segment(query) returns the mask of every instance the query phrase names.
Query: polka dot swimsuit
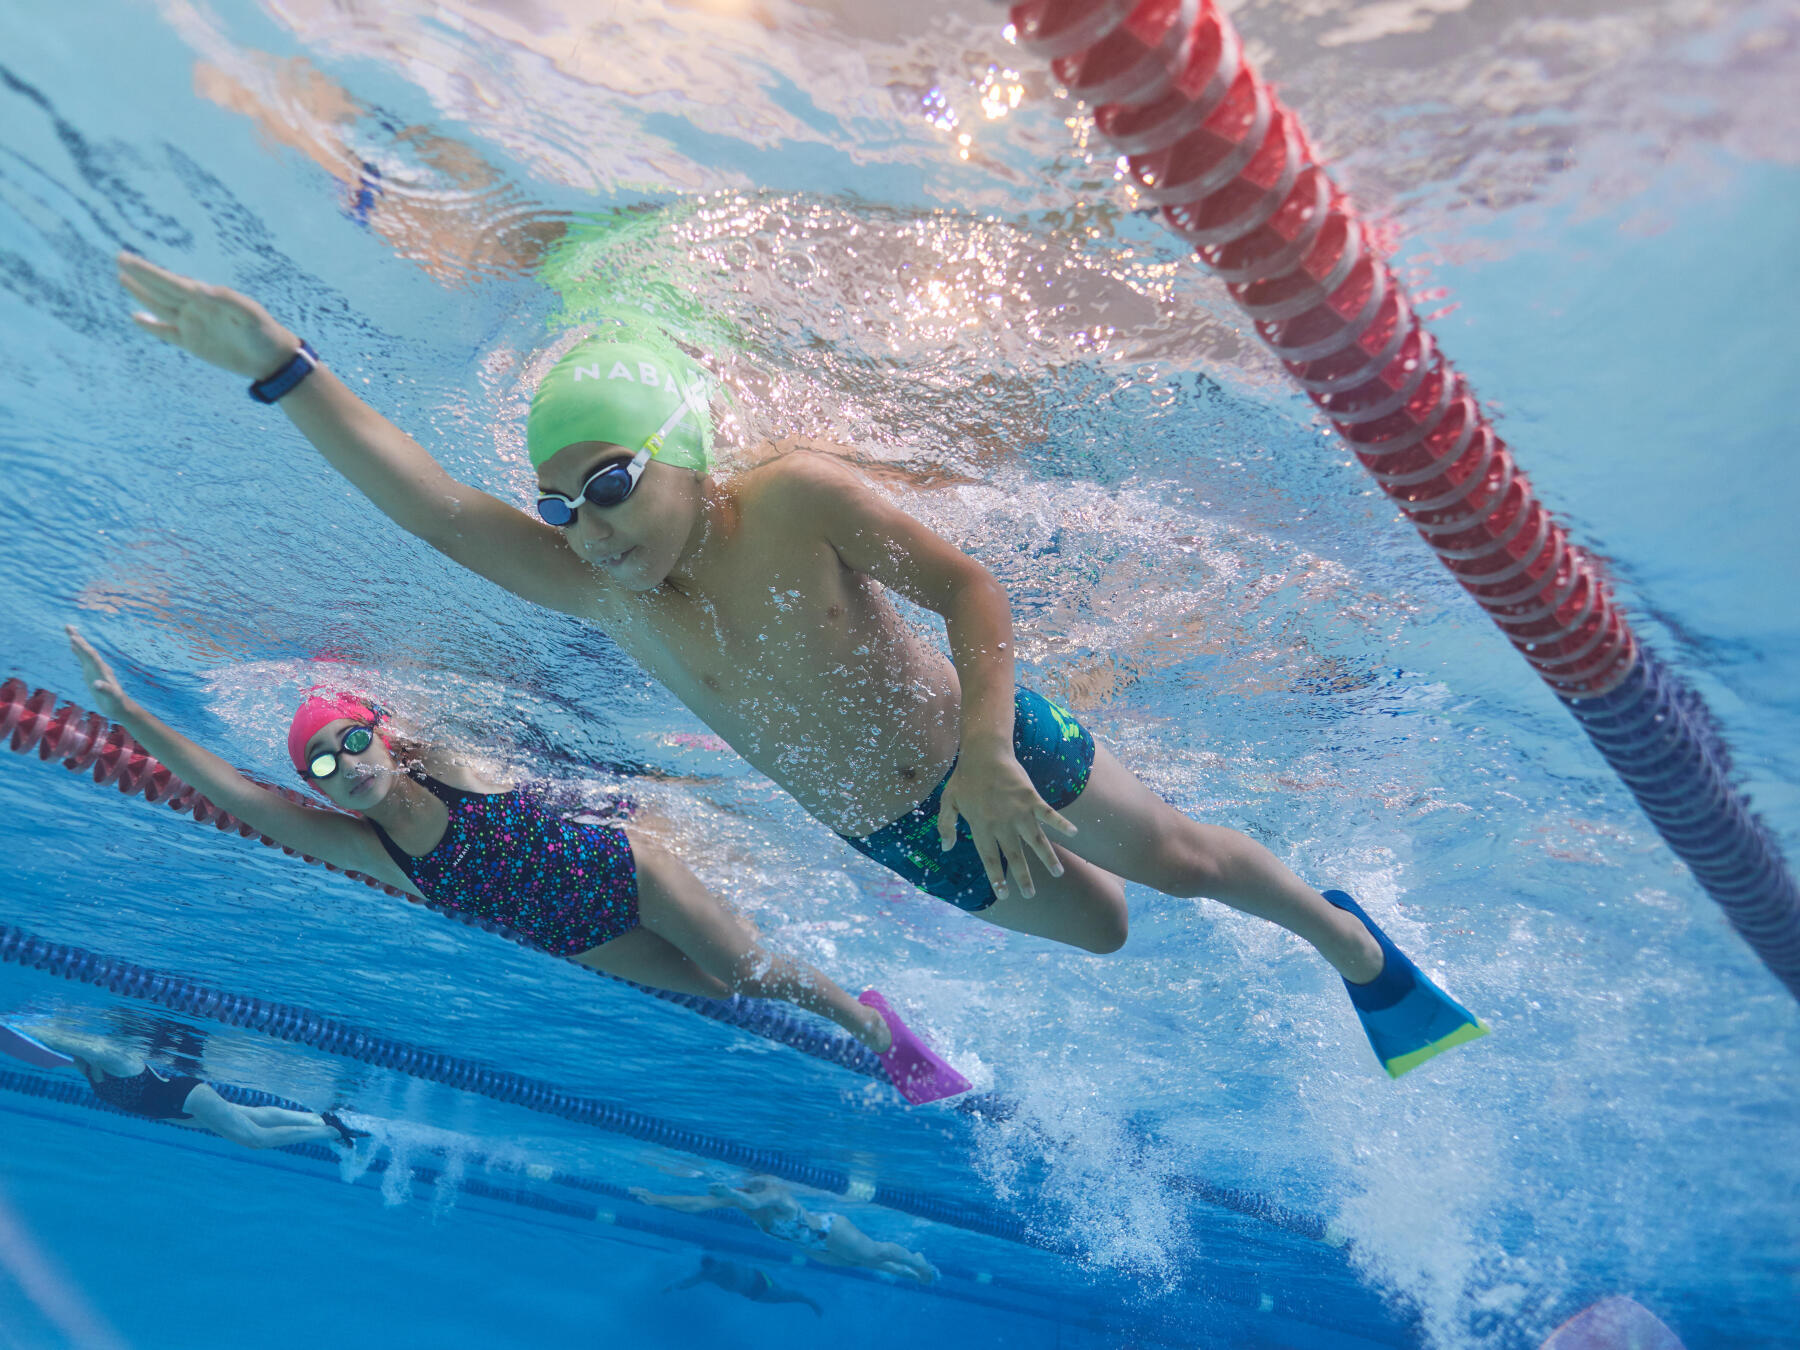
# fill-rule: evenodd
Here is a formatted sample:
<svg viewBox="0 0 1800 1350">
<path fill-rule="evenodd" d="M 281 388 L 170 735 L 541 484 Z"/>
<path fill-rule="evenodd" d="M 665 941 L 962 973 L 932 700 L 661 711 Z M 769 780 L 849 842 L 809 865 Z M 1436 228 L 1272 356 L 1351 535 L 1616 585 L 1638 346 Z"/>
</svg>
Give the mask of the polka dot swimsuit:
<svg viewBox="0 0 1800 1350">
<path fill-rule="evenodd" d="M 527 789 L 491 794 L 469 793 L 423 775 L 421 781 L 447 808 L 448 822 L 444 835 L 428 854 L 416 858 L 400 849 L 381 826 L 370 821 L 386 851 L 433 905 L 499 924 L 551 954 L 573 956 L 610 941 L 639 925 L 635 862 L 625 833 L 617 828 L 576 823 L 563 818 Z"/>
</svg>

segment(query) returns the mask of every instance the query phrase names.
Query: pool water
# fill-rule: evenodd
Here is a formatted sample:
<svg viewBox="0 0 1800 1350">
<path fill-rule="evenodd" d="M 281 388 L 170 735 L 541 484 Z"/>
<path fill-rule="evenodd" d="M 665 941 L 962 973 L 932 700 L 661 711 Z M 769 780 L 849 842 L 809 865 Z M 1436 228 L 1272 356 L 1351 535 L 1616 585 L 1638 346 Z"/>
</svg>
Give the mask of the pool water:
<svg viewBox="0 0 1800 1350">
<path fill-rule="evenodd" d="M 435 729 L 598 798 L 622 785 L 679 821 L 684 857 L 777 946 L 898 999 L 1002 1110 L 910 1109 L 864 1077 L 441 918 L 25 756 L 0 756 L 6 834 L 0 924 L 522 1075 L 689 1132 L 687 1148 L 596 1128 L 9 964 L 0 966 L 0 1010 L 63 1017 L 146 1044 L 187 1039 L 210 1079 L 320 1108 L 341 1102 L 376 1133 L 354 1156 L 260 1151 L 98 1110 L 76 1082 L 0 1063 L 0 1346 L 779 1344 L 1526 1348 L 1597 1297 L 1631 1295 L 1697 1348 L 1800 1344 L 1800 1096 L 1795 1005 L 1686 874 L 1582 735 L 1238 327 L 1225 297 L 1133 201 L 1087 130 L 984 6 L 618 5 L 600 20 L 558 3 L 103 4 L 0 12 L 0 566 L 6 578 L 4 675 L 80 698 L 61 625 L 79 623 L 149 707 L 248 770 L 283 781 L 286 710 L 321 668 L 429 717 Z M 1131 891 L 1132 941 L 1105 959 L 998 932 L 886 878 L 744 765 L 592 628 L 514 600 L 396 531 L 234 381 L 134 332 L 110 262 L 120 247 L 256 296 L 460 477 L 524 504 L 523 409 L 548 336 L 573 319 L 531 270 L 571 230 L 600 281 L 716 336 L 732 456 L 773 435 L 836 437 L 913 512 L 993 570 L 1012 592 L 1024 678 L 1060 696 L 1152 786 L 1190 813 L 1252 833 L 1308 878 L 1352 890 L 1495 1034 L 1392 1083 L 1376 1069 L 1336 977 L 1295 939 L 1217 906 Z M 1800 841 L 1796 461 L 1790 450 L 1800 177 L 1794 155 L 1800 22 L 1785 4 L 1405 5 L 1281 0 L 1235 10 L 1252 50 L 1369 211 L 1540 491 L 1607 565 L 1640 630 L 1710 701 L 1751 799 L 1791 857 Z M 930 1288 L 807 1264 L 745 1224 L 646 1208 L 628 1187 L 695 1192 L 737 1177 L 720 1144 L 771 1151 L 852 1177 L 851 1194 L 807 1200 L 929 1256 L 943 1274 Z M 754 1304 L 707 1285 L 668 1293 L 708 1255 L 752 1266 L 816 1303 Z M 1011 1237 L 870 1202 L 881 1185 L 1018 1221 Z"/>
</svg>

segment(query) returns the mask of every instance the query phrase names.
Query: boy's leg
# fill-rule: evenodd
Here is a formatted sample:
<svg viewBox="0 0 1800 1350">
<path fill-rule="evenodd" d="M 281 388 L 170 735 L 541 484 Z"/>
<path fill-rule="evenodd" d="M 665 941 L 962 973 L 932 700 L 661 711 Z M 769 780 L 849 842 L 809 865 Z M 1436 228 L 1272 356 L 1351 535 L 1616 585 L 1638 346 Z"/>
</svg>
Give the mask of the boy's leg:
<svg viewBox="0 0 1800 1350">
<path fill-rule="evenodd" d="M 1117 877 L 1077 856 L 1061 845 L 1053 845 L 1064 868 L 1062 877 L 1049 877 L 1033 856 L 1035 896 L 1026 898 L 1010 885 L 1006 894 L 984 909 L 969 911 L 978 917 L 1003 928 L 1051 940 L 1101 955 L 1117 951 L 1125 942 L 1129 929 L 1123 886 Z"/>
<path fill-rule="evenodd" d="M 1059 852 L 1073 852 L 1095 867 L 1174 896 L 1210 898 L 1277 924 L 1309 942 L 1345 978 L 1356 984 L 1374 979 L 1383 967 L 1381 949 L 1366 927 L 1352 915 L 1332 905 L 1263 846 L 1237 831 L 1194 821 L 1175 810 L 1135 778 L 1104 746 L 1096 744 L 1094 762 L 1084 791 L 1061 812 L 1080 832 L 1057 846 Z M 990 911 L 1020 911 L 1032 904 L 1011 892 Z M 1039 901 L 1053 888 L 1061 889 L 1073 873 L 1073 868 L 1061 879 L 1039 879 Z"/>
</svg>

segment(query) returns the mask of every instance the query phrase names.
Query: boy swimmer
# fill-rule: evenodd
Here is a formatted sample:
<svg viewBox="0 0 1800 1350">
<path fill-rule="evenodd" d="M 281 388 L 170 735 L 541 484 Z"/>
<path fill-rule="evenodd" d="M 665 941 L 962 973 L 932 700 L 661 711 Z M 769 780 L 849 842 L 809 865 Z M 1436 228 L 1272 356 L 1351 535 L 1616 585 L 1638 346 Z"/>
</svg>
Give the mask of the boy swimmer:
<svg viewBox="0 0 1800 1350">
<path fill-rule="evenodd" d="M 1380 1061 L 1395 1076 L 1486 1029 L 1437 987 L 1341 891 L 1322 895 L 1243 833 L 1187 819 L 1146 788 L 1065 711 L 1014 684 L 1009 598 L 986 569 L 892 504 L 838 458 L 789 441 L 784 453 L 726 480 L 713 476 L 704 373 L 670 341 L 649 329 L 611 328 L 571 349 L 542 380 L 532 400 L 526 439 L 540 488 L 536 517 L 451 478 L 416 441 L 372 410 L 254 300 L 120 254 L 120 282 L 145 308 L 133 317 L 147 332 L 252 381 L 252 394 L 279 405 L 330 464 L 405 530 L 524 599 L 593 621 L 737 751 L 852 846 L 934 895 L 1000 926 L 1102 954 L 1118 950 L 1128 934 L 1124 879 L 1179 897 L 1205 896 L 1278 924 L 1311 944 L 1343 978 Z M 943 616 L 950 660 L 901 621 L 886 588 Z"/>
</svg>

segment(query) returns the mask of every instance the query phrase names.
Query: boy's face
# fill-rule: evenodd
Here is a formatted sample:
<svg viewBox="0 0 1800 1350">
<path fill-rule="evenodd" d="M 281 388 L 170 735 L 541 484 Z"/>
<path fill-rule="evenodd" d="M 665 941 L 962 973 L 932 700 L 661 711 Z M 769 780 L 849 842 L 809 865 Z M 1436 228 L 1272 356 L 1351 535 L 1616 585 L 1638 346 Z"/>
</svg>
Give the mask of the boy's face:
<svg viewBox="0 0 1800 1350">
<path fill-rule="evenodd" d="M 696 473 L 650 460 L 629 497 L 613 506 L 601 506 L 581 498 L 583 487 L 596 471 L 612 463 L 629 463 L 634 452 L 606 442 L 579 442 L 561 449 L 538 468 L 539 489 L 581 501 L 573 521 L 562 529 L 570 544 L 580 556 L 626 590 L 641 592 L 658 588 L 679 561 L 700 504 L 700 481 Z"/>
<path fill-rule="evenodd" d="M 372 738 L 367 749 L 355 755 L 342 749 L 348 731 L 365 723 L 349 719 L 337 719 L 320 728 L 307 743 L 305 755 L 308 762 L 320 754 L 334 751 L 338 757 L 338 770 L 324 778 L 308 778 L 309 783 L 336 805 L 354 811 L 365 812 L 386 798 L 393 785 L 396 763 L 379 735 Z"/>
</svg>

